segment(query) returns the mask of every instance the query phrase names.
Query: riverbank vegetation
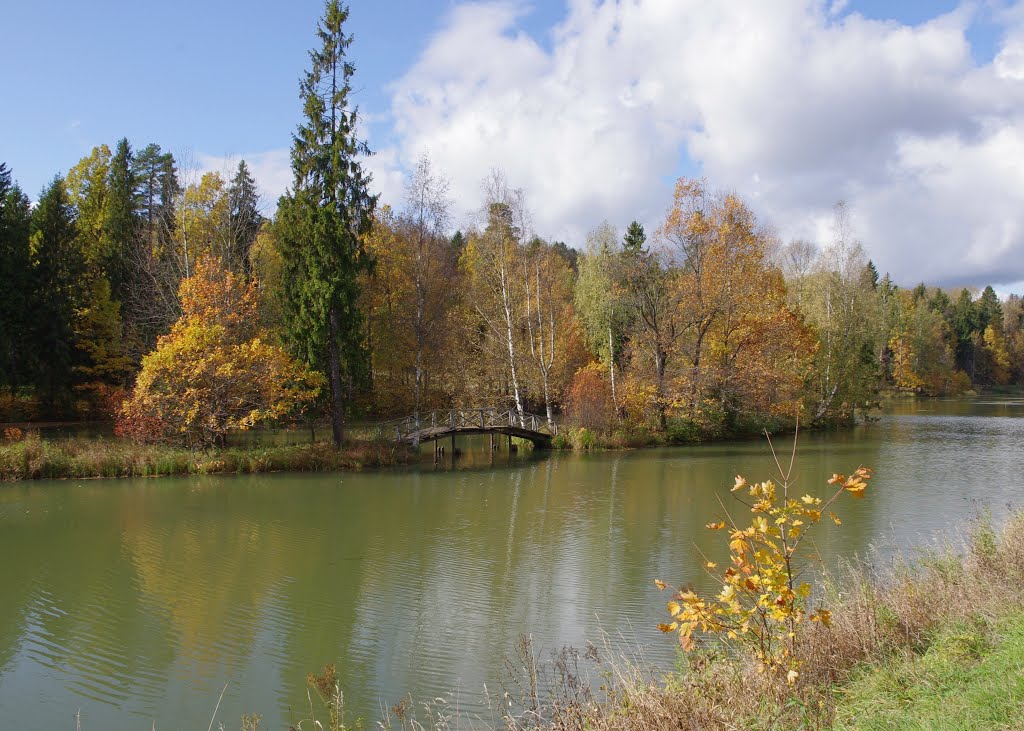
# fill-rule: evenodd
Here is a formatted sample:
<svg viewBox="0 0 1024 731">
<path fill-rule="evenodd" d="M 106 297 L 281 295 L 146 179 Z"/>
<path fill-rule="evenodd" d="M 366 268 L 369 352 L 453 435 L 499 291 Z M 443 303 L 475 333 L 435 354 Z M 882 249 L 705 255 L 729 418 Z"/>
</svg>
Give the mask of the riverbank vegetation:
<svg viewBox="0 0 1024 731">
<path fill-rule="evenodd" d="M 345 418 L 381 419 L 451 407 L 499 406 L 540 413 L 571 428 L 562 446 L 682 443 L 792 426 L 849 422 L 871 406 L 882 389 L 937 395 L 1024 382 L 1024 307 L 1016 294 L 1000 301 L 992 287 L 942 289 L 881 278 L 858 241 L 847 207 L 838 203 L 827 240 L 781 242 L 745 201 L 702 180 L 681 179 L 650 235 L 635 220 L 622 231 L 598 220 L 584 240 L 563 243 L 532 229 L 528 195 L 498 170 L 483 180 L 479 201 L 450 201 L 446 180 L 426 156 L 411 167 L 404 200 L 378 201 L 362 165 L 368 147 L 357 136 L 358 119 L 349 99 L 353 73 L 344 7 L 329 1 L 300 92 L 305 111 L 292 147 L 293 183 L 270 217 L 261 214 L 260 193 L 244 159 L 231 174 L 194 169 L 156 144 L 102 143 L 41 191 L 33 205 L 0 163 L 0 421 L 118 419 L 120 433 L 141 442 L 208 448 L 233 430 L 311 420 L 329 422 L 336 445 L 345 442 Z M 476 213 L 456 221 L 455 208 Z"/>
<path fill-rule="evenodd" d="M 794 641 L 802 658 L 798 675 L 768 670 L 756 655 L 732 652 L 720 644 L 701 641 L 680 658 L 676 671 L 658 674 L 643 665 L 635 652 L 609 643 L 579 651 L 567 647 L 540 658 L 526 636 L 508 664 L 505 692 L 492 699 L 488 715 L 474 713 L 469 719 L 452 694 L 421 704 L 406 700 L 384 710 L 381 728 L 452 730 L 470 721 L 478 727 L 558 731 L 668 729 L 691 731 L 746 729 L 767 731 L 782 729 L 970 729 L 1017 728 L 1024 691 L 1024 513 L 1017 513 L 998 531 L 985 518 L 976 522 L 965 545 L 947 544 L 889 564 L 864 560 L 853 561 L 829 576 L 817 598 L 829 605 L 828 621 L 797 623 Z M 328 667 L 322 675 L 311 675 L 308 682 L 328 707 L 316 719 L 336 721 L 333 729 L 358 727 L 358 721 L 344 716 L 337 680 Z"/>
<path fill-rule="evenodd" d="M 398 444 L 373 440 L 357 440 L 348 442 L 340 449 L 323 442 L 293 445 L 221 447 L 203 451 L 167 444 L 142 444 L 128 440 L 104 439 L 42 439 L 33 434 L 0 442 L 0 481 L 39 479 L 144 477 L 201 474 L 295 471 L 307 472 L 353 470 L 410 464 L 416 456 L 412 451 Z"/>
</svg>

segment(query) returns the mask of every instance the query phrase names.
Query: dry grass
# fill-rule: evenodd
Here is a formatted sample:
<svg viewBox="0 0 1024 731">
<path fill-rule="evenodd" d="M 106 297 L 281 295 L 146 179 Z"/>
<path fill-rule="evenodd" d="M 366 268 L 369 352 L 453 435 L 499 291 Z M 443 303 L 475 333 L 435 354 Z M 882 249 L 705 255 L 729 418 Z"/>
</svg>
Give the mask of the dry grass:
<svg viewBox="0 0 1024 731">
<path fill-rule="evenodd" d="M 831 729 L 851 678 L 923 656 L 949 629 L 966 625 L 991 635 L 1007 616 L 1024 613 L 1024 512 L 1013 515 L 998 533 L 985 518 L 976 522 L 966 547 L 949 546 L 924 553 L 913 562 L 903 562 L 881 573 L 857 563 L 826 579 L 825 600 L 832 609 L 833 626 L 805 625 L 799 641 L 803 665 L 797 686 L 790 686 L 780 677 L 759 671 L 755 663 L 722 647 L 708 646 L 682 660 L 687 666 L 665 677 L 655 677 L 631 660 L 621 656 L 608 663 L 593 649 L 581 656 L 564 650 L 547 662 L 547 679 L 531 654 L 521 651 L 515 665 L 519 670 L 517 713 L 504 715 L 506 729 L 545 729 L 556 731 L 667 729 Z M 581 658 L 589 665 L 581 672 Z M 522 682 L 532 675 L 537 681 Z"/>
</svg>

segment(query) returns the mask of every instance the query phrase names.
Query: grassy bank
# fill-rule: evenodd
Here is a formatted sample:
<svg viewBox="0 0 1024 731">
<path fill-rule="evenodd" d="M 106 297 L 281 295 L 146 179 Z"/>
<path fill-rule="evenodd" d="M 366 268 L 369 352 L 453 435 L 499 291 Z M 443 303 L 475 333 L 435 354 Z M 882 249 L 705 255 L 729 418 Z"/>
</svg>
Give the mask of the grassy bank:
<svg viewBox="0 0 1024 731">
<path fill-rule="evenodd" d="M 538 706 L 546 729 L 992 729 L 1024 728 L 1024 513 L 1017 513 L 1000 532 L 979 521 L 966 548 L 934 551 L 882 573 L 859 564 L 828 580 L 826 602 L 832 609 L 832 627 L 802 625 L 799 641 L 804 664 L 796 687 L 770 674 L 760 672 L 752 662 L 709 648 L 686 659 L 686 667 L 666 678 L 653 679 L 628 663 L 597 664 L 593 670 L 606 677 L 600 696 L 588 691 L 566 703 L 572 683 L 558 683 L 551 697 Z M 529 714 L 514 720 L 519 727 L 526 727 Z"/>
<path fill-rule="evenodd" d="M 106 478 L 228 473 L 252 473 L 286 471 L 308 472 L 350 470 L 406 464 L 416 459 L 411 451 L 395 444 L 373 441 L 360 441 L 349 443 L 338 449 L 327 443 L 280 446 L 255 446 L 196 452 L 171 446 L 143 445 L 121 439 L 67 439 L 45 440 L 33 435 L 15 441 L 0 442 L 0 480 L 7 481 L 54 478 Z"/>
<path fill-rule="evenodd" d="M 514 730 L 543 729 L 548 731 L 735 730 L 779 731 L 792 729 L 967 730 L 1024 728 L 1024 513 L 1017 513 L 998 534 L 985 521 L 977 524 L 967 546 L 934 551 L 881 572 L 860 563 L 830 578 L 824 591 L 833 619 L 831 628 L 803 624 L 799 639 L 803 663 L 797 684 L 758 669 L 754 663 L 711 646 L 681 658 L 678 671 L 656 675 L 606 648 L 579 653 L 564 649 L 542 662 L 525 641 L 507 666 L 515 672 L 505 687 L 514 693 L 500 697 L 484 727 Z M 403 702 L 386 712 L 380 728 L 458 728 L 467 720 L 450 699 L 435 699 L 432 706 Z"/>
</svg>

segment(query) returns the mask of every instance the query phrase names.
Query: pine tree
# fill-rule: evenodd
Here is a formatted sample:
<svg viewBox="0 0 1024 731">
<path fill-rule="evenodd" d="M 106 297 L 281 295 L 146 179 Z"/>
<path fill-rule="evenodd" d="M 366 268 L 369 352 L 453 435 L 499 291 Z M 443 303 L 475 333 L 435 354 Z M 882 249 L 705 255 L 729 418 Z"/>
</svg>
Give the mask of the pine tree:
<svg viewBox="0 0 1024 731">
<path fill-rule="evenodd" d="M 258 209 L 259 197 L 255 182 L 244 160 L 241 160 L 228 190 L 230 213 L 231 250 L 229 254 L 229 265 L 236 271 L 244 272 L 248 276 L 251 270 L 249 252 L 260 230 L 262 219 Z"/>
<path fill-rule="evenodd" d="M 29 199 L 12 180 L 11 172 L 4 163 L 0 163 L 0 284 L 0 375 L 0 385 L 15 390 L 23 383 L 28 374 L 29 334 L 30 315 L 28 298 L 31 288 L 30 228 L 32 215 Z"/>
<path fill-rule="evenodd" d="M 180 189 L 174 157 L 171 153 L 162 151 L 159 145 L 152 143 L 141 150 L 134 158 L 131 169 L 131 177 L 135 187 L 134 198 L 139 218 L 139 224 L 144 231 L 143 242 L 152 251 L 157 251 L 167 239 L 174 222 L 174 200 Z"/>
<path fill-rule="evenodd" d="M 365 377 L 368 361 L 364 335 L 364 318 L 359 309 L 359 275 L 372 265 L 361 242 L 370 229 L 376 197 L 369 193 L 370 176 L 363 169 L 359 158 L 370 153 L 366 144 L 356 138 L 357 109 L 350 107 L 351 79 L 355 69 L 345 56 L 353 38 L 342 29 L 349 11 L 336 0 L 328 0 L 316 33 L 322 46 L 310 53 L 312 66 L 299 86 L 306 119 L 294 136 L 291 156 L 295 185 L 279 202 L 278 231 L 284 268 L 282 300 L 287 335 L 297 354 L 311 366 L 327 370 L 333 438 L 336 446 L 343 442 L 345 405 L 356 385 Z"/>
<path fill-rule="evenodd" d="M 79 286 L 86 266 L 77 243 L 76 212 L 70 201 L 63 179 L 57 177 L 42 193 L 32 216 L 31 246 L 34 263 L 33 344 L 38 354 L 33 363 L 34 378 L 38 392 L 50 407 L 65 405 L 70 397 L 77 351 L 74 331 L 75 309 L 84 298 Z"/>
</svg>

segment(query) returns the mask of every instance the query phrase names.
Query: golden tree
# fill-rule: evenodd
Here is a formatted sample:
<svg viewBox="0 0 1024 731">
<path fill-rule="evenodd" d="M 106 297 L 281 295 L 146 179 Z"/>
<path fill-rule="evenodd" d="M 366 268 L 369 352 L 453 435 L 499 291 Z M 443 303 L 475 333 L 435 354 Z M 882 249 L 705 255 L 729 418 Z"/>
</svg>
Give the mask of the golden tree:
<svg viewBox="0 0 1024 731">
<path fill-rule="evenodd" d="M 180 443 L 194 449 L 223 443 L 228 430 L 246 430 L 260 423 L 296 415 L 319 394 L 322 376 L 305 368 L 278 347 L 267 342 L 257 320 L 257 298 L 255 282 L 246 285 L 211 256 L 197 260 L 194 275 L 182 282 L 179 291 L 183 313 L 168 335 L 160 337 L 156 349 L 144 357 L 131 397 L 123 404 L 118 429 L 121 434 L 145 440 L 162 440 Z"/>
</svg>

